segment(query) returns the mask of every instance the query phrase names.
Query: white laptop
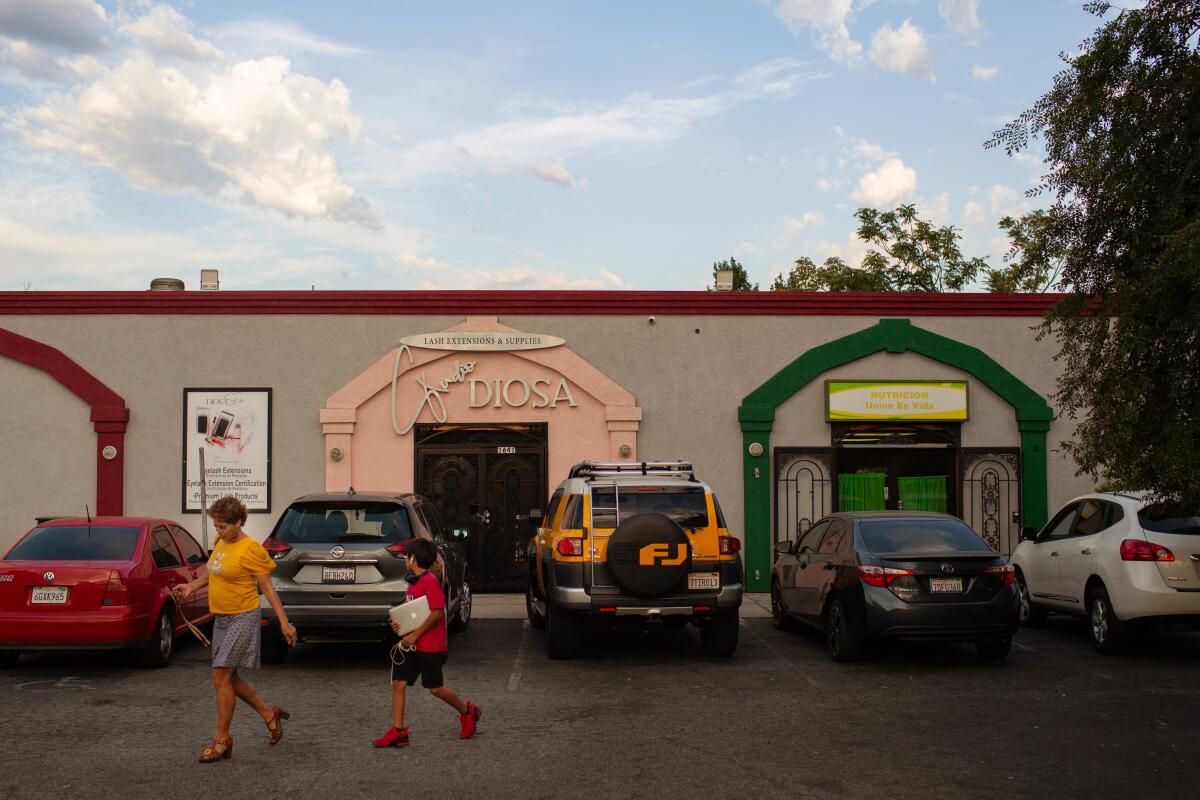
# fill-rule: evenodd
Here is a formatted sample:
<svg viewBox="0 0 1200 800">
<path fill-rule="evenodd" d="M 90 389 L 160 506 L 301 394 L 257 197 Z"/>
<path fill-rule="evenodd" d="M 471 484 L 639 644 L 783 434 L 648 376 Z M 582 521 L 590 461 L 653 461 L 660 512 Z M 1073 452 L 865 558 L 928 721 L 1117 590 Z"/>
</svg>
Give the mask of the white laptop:
<svg viewBox="0 0 1200 800">
<path fill-rule="evenodd" d="M 403 636 L 413 631 L 426 621 L 431 612 L 427 597 L 421 596 L 415 599 L 390 609 L 389 616 L 392 622 L 399 626 L 399 634 Z"/>
</svg>

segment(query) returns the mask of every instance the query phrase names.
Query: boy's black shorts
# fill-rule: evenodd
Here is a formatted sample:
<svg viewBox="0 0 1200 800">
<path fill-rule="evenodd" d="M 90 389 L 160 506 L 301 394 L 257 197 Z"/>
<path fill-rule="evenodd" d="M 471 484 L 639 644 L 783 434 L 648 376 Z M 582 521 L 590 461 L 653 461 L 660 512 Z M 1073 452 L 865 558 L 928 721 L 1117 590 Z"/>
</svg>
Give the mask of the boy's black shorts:
<svg viewBox="0 0 1200 800">
<path fill-rule="evenodd" d="M 444 684 L 442 668 L 446 661 L 447 651 L 431 652 L 412 651 L 404 654 L 404 662 L 398 665 L 393 662 L 392 671 L 392 681 L 402 681 L 411 686 L 415 685 L 418 677 L 425 688 L 430 689 L 441 688 Z"/>
</svg>

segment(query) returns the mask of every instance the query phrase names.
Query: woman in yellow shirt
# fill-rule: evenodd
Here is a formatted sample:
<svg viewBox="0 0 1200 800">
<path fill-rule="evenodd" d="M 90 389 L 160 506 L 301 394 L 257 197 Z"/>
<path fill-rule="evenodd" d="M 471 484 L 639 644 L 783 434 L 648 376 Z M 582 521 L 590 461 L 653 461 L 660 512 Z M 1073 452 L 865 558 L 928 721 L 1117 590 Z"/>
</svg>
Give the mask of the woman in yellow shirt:
<svg viewBox="0 0 1200 800">
<path fill-rule="evenodd" d="M 291 646 L 296 643 L 296 630 L 289 622 L 269 578 L 275 564 L 259 543 L 245 534 L 242 527 L 248 517 L 246 507 L 237 497 L 227 496 L 216 501 L 209 511 L 219 538 L 208 562 L 206 575 L 174 589 L 178 600 L 187 599 L 196 589 L 207 585 L 210 610 L 215 616 L 212 643 L 212 678 L 216 696 L 218 715 L 215 736 L 199 757 L 200 763 L 209 763 L 232 757 L 233 742 L 229 729 L 237 698 L 251 706 L 265 720 L 271 745 L 276 744 L 283 735 L 282 720 L 290 718 L 288 711 L 265 703 L 250 684 L 237 674 L 239 668 L 255 669 L 261 666 L 261 616 L 259 606 L 259 591 L 265 596 L 280 622 L 282 635 Z"/>
</svg>

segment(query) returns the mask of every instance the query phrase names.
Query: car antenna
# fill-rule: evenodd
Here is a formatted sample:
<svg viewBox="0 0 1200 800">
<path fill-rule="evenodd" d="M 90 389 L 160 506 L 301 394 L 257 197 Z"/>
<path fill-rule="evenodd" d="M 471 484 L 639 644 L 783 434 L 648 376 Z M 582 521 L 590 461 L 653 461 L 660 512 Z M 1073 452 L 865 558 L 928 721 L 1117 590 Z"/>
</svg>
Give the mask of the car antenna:
<svg viewBox="0 0 1200 800">
<path fill-rule="evenodd" d="M 92 521 L 88 504 L 85 503 L 85 515 L 88 521 L 89 527 L 92 523 Z"/>
</svg>

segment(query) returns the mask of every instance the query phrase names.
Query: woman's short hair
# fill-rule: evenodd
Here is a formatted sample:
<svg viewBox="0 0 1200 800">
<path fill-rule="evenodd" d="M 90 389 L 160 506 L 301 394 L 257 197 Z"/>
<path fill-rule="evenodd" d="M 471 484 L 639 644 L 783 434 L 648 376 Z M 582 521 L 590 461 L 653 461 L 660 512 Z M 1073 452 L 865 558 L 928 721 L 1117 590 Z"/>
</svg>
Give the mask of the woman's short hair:
<svg viewBox="0 0 1200 800">
<path fill-rule="evenodd" d="M 247 509 L 244 503 L 238 498 L 234 496 L 224 496 L 215 501 L 211 506 L 208 513 L 216 521 L 228 524 L 244 524 L 247 519 Z"/>
</svg>

